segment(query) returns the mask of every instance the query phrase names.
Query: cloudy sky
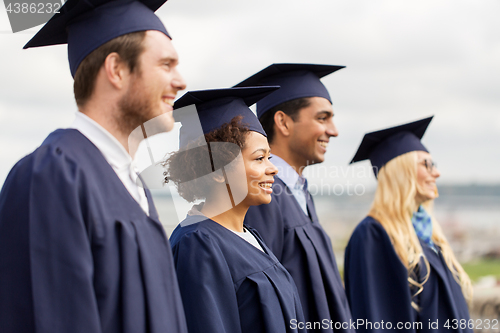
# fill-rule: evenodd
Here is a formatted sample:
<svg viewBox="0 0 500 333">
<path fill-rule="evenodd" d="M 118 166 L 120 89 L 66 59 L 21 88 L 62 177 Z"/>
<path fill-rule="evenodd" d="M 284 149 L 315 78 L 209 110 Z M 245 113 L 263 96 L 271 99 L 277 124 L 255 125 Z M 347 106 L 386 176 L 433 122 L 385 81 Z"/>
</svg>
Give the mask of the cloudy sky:
<svg viewBox="0 0 500 333">
<path fill-rule="evenodd" d="M 441 183 L 500 183 L 499 161 L 500 125 L 500 0 L 341 0 L 311 0 L 307 1 L 261 0 L 248 1 L 232 0 L 170 0 L 157 12 L 170 32 L 180 57 L 180 70 L 187 82 L 188 90 L 229 87 L 274 62 L 298 62 L 343 65 L 348 67 L 323 79 L 333 98 L 336 123 L 341 135 L 330 142 L 324 165 L 309 168 L 308 173 L 312 181 L 335 183 L 357 182 L 374 184 L 373 176 L 366 172 L 367 163 L 360 163 L 359 168 L 348 168 L 347 164 L 355 153 L 364 133 L 434 115 L 434 119 L 423 140 L 441 169 Z M 67 127 L 73 119 L 76 109 L 72 93 L 72 80 L 69 70 L 65 45 L 22 50 L 23 46 L 40 27 L 15 34 L 11 32 L 6 10 L 2 6 L 0 13 L 0 185 L 15 162 L 36 148 L 50 132 L 57 128 Z"/>
</svg>

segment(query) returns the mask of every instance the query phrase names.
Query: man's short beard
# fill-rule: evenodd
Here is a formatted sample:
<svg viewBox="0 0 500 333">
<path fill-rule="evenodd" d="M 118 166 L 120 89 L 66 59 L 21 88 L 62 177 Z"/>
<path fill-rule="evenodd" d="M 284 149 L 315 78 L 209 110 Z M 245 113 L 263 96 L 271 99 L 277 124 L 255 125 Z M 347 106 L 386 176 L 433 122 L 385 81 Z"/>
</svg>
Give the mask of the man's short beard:
<svg viewBox="0 0 500 333">
<path fill-rule="evenodd" d="M 153 94 L 145 87 L 144 81 L 139 70 L 134 73 L 130 86 L 126 92 L 118 102 L 118 116 L 116 120 L 119 131 L 128 137 L 128 142 L 131 155 L 134 155 L 139 144 L 146 136 L 146 131 L 148 136 L 152 136 L 156 134 L 167 132 L 172 130 L 174 122 L 171 112 L 162 114 L 160 110 L 156 110 L 158 106 Z M 147 123 L 147 126 L 142 126 Z"/>
<path fill-rule="evenodd" d="M 140 126 L 149 120 L 150 120 L 149 116 L 152 112 L 151 100 L 147 94 L 143 89 L 138 89 L 137 83 L 139 79 L 135 79 L 128 91 L 121 99 L 118 104 L 120 115 L 117 120 L 120 130 L 128 135 L 136 128 Z"/>
</svg>

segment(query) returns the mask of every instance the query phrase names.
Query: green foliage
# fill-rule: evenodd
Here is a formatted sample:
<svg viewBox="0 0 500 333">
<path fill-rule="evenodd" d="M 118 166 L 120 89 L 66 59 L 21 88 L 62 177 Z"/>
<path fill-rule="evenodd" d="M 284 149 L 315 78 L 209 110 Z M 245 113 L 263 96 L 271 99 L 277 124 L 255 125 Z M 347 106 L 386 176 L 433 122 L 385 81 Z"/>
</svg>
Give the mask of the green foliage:
<svg viewBox="0 0 500 333">
<path fill-rule="evenodd" d="M 500 260 L 496 259 L 481 259 L 462 264 L 462 266 L 469 276 L 472 281 L 476 281 L 481 277 L 485 276 L 492 275 L 500 279 Z"/>
</svg>

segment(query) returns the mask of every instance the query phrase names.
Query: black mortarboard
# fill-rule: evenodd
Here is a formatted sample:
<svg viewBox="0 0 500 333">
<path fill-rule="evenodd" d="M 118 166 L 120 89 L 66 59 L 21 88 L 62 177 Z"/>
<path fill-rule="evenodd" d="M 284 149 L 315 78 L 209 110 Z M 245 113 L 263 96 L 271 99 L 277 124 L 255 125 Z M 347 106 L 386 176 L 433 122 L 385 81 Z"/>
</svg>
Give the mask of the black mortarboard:
<svg viewBox="0 0 500 333">
<path fill-rule="evenodd" d="M 279 85 L 281 89 L 261 100 L 257 104 L 257 115 L 259 119 L 270 109 L 282 103 L 295 99 L 309 97 L 324 97 L 331 102 L 330 96 L 326 88 L 319 79 L 346 66 L 323 65 L 313 64 L 293 64 L 282 63 L 271 65 L 234 86 L 239 87 L 266 85 Z"/>
<path fill-rule="evenodd" d="M 59 13 L 55 14 L 23 48 L 46 46 L 68 43 L 68 57 L 72 76 L 74 76 L 79 65 L 85 57 L 98 47 L 115 38 L 129 33 L 150 30 L 156 30 L 162 32 L 170 38 L 169 34 L 160 20 L 154 13 L 167 0 L 143 0 L 139 1 L 131 0 L 68 0 L 61 8 Z"/>
<path fill-rule="evenodd" d="M 267 136 L 256 116 L 248 107 L 280 88 L 276 86 L 261 87 L 233 88 L 192 91 L 186 93 L 174 103 L 174 116 L 176 121 L 181 122 L 182 126 L 180 130 L 180 147 L 184 147 L 189 142 L 198 138 L 203 134 L 206 134 L 226 123 L 230 123 L 233 118 L 237 116 L 243 116 L 241 123 L 251 130 Z M 196 114 L 178 110 L 189 105 L 196 105 Z M 201 130 L 199 127 L 201 123 Z"/>
<path fill-rule="evenodd" d="M 379 171 L 387 162 L 400 155 L 413 151 L 428 151 L 420 141 L 424 134 L 433 117 L 433 116 L 417 121 L 385 129 L 365 134 L 365 135 L 357 151 L 350 164 L 367 159 L 371 162 L 376 177 Z"/>
</svg>

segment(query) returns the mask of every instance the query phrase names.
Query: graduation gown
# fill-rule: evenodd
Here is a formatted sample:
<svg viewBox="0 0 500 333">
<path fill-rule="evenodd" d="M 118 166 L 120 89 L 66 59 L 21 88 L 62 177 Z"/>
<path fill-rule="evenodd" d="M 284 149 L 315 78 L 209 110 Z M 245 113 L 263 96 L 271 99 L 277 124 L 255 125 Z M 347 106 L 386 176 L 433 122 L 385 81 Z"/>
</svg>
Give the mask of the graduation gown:
<svg viewBox="0 0 500 333">
<path fill-rule="evenodd" d="M 188 332 L 193 333 L 267 333 L 306 332 L 297 327 L 299 322 L 303 322 L 303 315 L 299 297 L 293 280 L 269 249 L 263 243 L 253 229 L 247 228 L 257 238 L 265 253 L 259 250 L 236 234 L 210 219 L 196 215 L 187 217 L 173 232 L 170 239 L 188 326 Z"/>
<path fill-rule="evenodd" d="M 143 333 L 187 332 L 183 309 L 174 269 L 170 246 L 147 190 L 150 212 L 149 218 L 129 193 L 99 150 L 77 130 L 67 129 L 52 132 L 40 147 L 17 163 L 8 176 L 0 195 L 0 330 L 4 333 L 34 332 L 39 333 Z"/>
<path fill-rule="evenodd" d="M 345 260 L 345 276 L 346 290 L 354 319 L 362 319 L 373 323 L 390 322 L 394 330 L 398 322 L 405 323 L 422 322 L 422 327 L 415 326 L 397 330 L 403 332 L 473 332 L 468 328 L 460 328 L 460 320 L 466 321 L 470 319 L 467 304 L 463 296 L 460 285 L 455 281 L 451 272 L 448 268 L 440 251 L 437 253 L 421 241 L 422 248 L 430 266 L 430 273 L 428 281 L 424 285 L 424 290 L 414 299 L 421 309 L 418 313 L 411 305 L 411 297 L 414 291 L 410 291 L 407 270 L 401 262 L 394 249 L 387 233 L 380 223 L 371 217 L 366 217 L 357 227 L 353 233 L 346 249 Z M 382 332 L 386 330 L 364 325 L 357 327 L 357 332 Z M 422 281 L 426 273 L 425 265 L 421 262 L 418 281 Z M 437 323 L 438 324 L 430 327 L 428 323 Z M 450 328 L 445 327 L 448 321 Z"/>
<path fill-rule="evenodd" d="M 250 207 L 244 222 L 255 228 L 262 236 L 265 242 L 292 276 L 297 286 L 302 304 L 306 321 L 312 323 L 330 323 L 326 325 L 316 325 L 316 329 L 310 329 L 309 332 L 354 332 L 349 324 L 352 318 L 342 282 L 337 266 L 330 239 L 319 222 L 311 195 L 307 193 L 307 205 L 310 216 L 306 216 L 290 190 L 281 179 L 275 177 L 271 204 Z M 337 322 L 337 329 L 331 329 L 335 327 Z"/>
</svg>

